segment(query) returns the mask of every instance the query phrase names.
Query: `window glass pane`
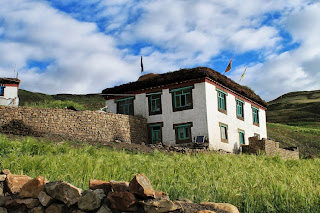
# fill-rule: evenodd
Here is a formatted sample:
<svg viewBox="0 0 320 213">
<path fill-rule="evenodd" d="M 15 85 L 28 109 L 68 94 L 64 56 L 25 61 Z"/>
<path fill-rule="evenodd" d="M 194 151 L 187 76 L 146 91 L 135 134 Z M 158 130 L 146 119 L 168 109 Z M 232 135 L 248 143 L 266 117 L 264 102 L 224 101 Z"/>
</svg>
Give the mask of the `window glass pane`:
<svg viewBox="0 0 320 213">
<path fill-rule="evenodd" d="M 245 144 L 244 132 L 239 132 L 240 142 L 240 144 Z"/>
<path fill-rule="evenodd" d="M 185 139 L 184 138 L 184 129 L 182 128 L 178 128 L 178 134 L 179 140 Z"/>
<path fill-rule="evenodd" d="M 186 139 L 190 138 L 189 128 L 185 127 L 184 130 L 185 128 L 185 139 Z"/>
<path fill-rule="evenodd" d="M 181 106 L 180 97 L 179 95 L 175 95 L 175 107 L 180 107 Z"/>
<path fill-rule="evenodd" d="M 226 128 L 227 127 L 221 126 L 221 135 L 222 139 L 227 139 Z"/>
</svg>

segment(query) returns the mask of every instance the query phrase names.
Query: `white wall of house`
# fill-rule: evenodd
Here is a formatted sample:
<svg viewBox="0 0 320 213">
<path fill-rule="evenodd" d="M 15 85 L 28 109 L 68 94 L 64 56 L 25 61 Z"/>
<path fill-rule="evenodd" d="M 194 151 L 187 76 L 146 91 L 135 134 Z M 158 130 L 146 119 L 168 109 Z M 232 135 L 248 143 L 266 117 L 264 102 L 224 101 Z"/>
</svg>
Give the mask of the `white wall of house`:
<svg viewBox="0 0 320 213">
<path fill-rule="evenodd" d="M 163 123 L 162 131 L 163 135 L 163 142 L 168 145 L 172 145 L 176 143 L 175 140 L 175 131 L 173 127 L 173 124 L 185 123 L 189 122 L 193 122 L 191 129 L 192 138 L 196 136 L 203 135 L 208 136 L 207 132 L 208 132 L 207 126 L 206 111 L 205 88 L 205 83 L 194 83 L 194 89 L 192 89 L 193 109 L 186 110 L 173 112 L 172 101 L 172 95 L 169 91 L 169 89 L 163 89 L 161 97 L 162 107 L 162 114 L 154 115 L 149 116 L 148 105 L 148 99 L 145 93 L 135 95 L 134 106 L 134 115 L 138 115 L 142 116 L 146 118 L 148 123 L 164 122 Z M 114 100 L 107 100 L 106 104 L 108 107 L 108 111 L 116 113 L 117 109 Z"/>
<path fill-rule="evenodd" d="M 216 86 L 206 82 L 205 84 L 206 92 L 206 100 L 208 124 L 209 145 L 211 149 L 219 150 L 220 149 L 232 152 L 237 151 L 240 146 L 239 129 L 244 130 L 245 132 L 245 143 L 248 144 L 248 138 L 254 136 L 255 133 L 260 135 L 261 138 L 267 138 L 266 121 L 266 117 L 265 110 L 259 108 L 259 127 L 254 125 L 253 126 L 253 121 L 252 106 L 250 102 L 244 102 L 244 120 L 237 119 L 236 111 L 237 107 L 236 102 L 236 98 L 233 94 L 229 93 L 227 94 L 226 98 L 227 114 L 218 111 L 218 91 L 216 90 Z M 220 122 L 228 125 L 228 143 L 221 142 Z"/>
<path fill-rule="evenodd" d="M 18 87 L 16 86 L 9 86 L 5 85 L 7 86 L 4 89 L 4 96 L 0 96 L 0 105 L 9 106 L 13 106 L 17 107 L 19 104 L 18 91 Z"/>
<path fill-rule="evenodd" d="M 148 101 L 146 93 L 136 94 L 134 102 L 134 115 L 139 115 L 145 117 L 148 123 L 152 123 L 163 122 L 162 132 L 163 142 L 168 145 L 172 145 L 176 144 L 175 137 L 175 131 L 173 128 L 173 124 L 193 122 L 193 126 L 191 128 L 192 137 L 204 135 L 208 138 L 210 148 L 218 150 L 221 149 L 227 151 L 233 152 L 238 150 L 240 146 L 239 129 L 244 130 L 245 132 L 245 143 L 248 144 L 248 138 L 254 136 L 255 133 L 260 135 L 261 138 L 267 138 L 266 121 L 266 117 L 265 110 L 259 108 L 259 127 L 254 125 L 253 124 L 252 104 L 249 102 L 244 100 L 244 121 L 237 118 L 236 111 L 236 98 L 233 94 L 229 93 L 226 97 L 227 114 L 218 111 L 218 94 L 216 88 L 216 86 L 206 82 L 194 84 L 194 89 L 192 90 L 193 104 L 193 109 L 173 112 L 172 101 L 172 95 L 169 91 L 169 89 L 163 89 L 161 97 L 162 107 L 162 114 L 154 115 L 149 116 Z M 219 122 L 223 123 L 228 125 L 228 143 L 221 142 L 221 136 Z M 115 113 L 118 111 L 114 100 L 107 100 L 108 111 Z"/>
</svg>

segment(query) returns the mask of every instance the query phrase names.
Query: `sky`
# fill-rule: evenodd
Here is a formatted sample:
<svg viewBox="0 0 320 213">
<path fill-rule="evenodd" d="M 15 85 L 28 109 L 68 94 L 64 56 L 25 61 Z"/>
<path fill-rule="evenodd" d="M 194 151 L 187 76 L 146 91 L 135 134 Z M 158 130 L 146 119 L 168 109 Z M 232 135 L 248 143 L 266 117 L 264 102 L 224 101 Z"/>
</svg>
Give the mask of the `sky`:
<svg viewBox="0 0 320 213">
<path fill-rule="evenodd" d="M 247 71 L 240 84 L 251 88 L 266 101 L 272 100 L 285 93 L 295 91 L 320 90 L 320 1 L 310 0 L 150 0 L 0 0 L 0 77 L 15 77 L 17 72 L 21 83 L 20 88 L 35 92 L 50 94 L 67 93 L 77 94 L 100 93 L 103 89 L 125 83 L 135 81 L 141 76 L 140 57 L 143 56 L 144 73 L 164 73 L 182 68 L 209 67 L 223 74 L 231 58 L 233 60 L 232 69 L 225 75 L 237 82 L 247 66 Z"/>
</svg>

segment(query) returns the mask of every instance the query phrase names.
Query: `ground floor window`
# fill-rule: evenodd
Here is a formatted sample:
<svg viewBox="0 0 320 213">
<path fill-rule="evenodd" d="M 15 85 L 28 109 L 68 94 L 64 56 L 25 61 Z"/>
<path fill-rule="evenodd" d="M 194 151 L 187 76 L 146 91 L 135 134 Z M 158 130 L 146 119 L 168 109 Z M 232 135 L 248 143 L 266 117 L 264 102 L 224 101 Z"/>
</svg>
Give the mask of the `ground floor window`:
<svg viewBox="0 0 320 213">
<path fill-rule="evenodd" d="M 219 123 L 220 127 L 221 138 L 221 142 L 228 143 L 228 126 L 227 124 Z"/>
<path fill-rule="evenodd" d="M 260 134 L 256 133 L 254 133 L 254 137 L 255 137 L 260 140 Z"/>
<path fill-rule="evenodd" d="M 149 142 L 152 144 L 156 144 L 164 142 L 162 140 L 162 130 L 163 124 L 162 122 L 160 123 L 149 124 Z"/>
<path fill-rule="evenodd" d="M 175 130 L 176 139 L 176 143 L 187 143 L 192 142 L 192 136 L 191 132 L 192 122 L 190 122 L 188 123 L 174 124 L 173 127 Z"/>
<path fill-rule="evenodd" d="M 239 130 L 239 140 L 241 145 L 245 145 L 245 132 L 243 130 Z"/>
</svg>

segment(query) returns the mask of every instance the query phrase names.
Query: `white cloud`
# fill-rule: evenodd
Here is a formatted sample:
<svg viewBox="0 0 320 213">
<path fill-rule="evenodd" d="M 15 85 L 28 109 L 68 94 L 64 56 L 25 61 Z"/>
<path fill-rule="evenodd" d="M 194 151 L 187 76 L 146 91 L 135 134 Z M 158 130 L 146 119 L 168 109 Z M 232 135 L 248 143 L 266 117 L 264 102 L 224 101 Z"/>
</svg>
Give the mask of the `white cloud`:
<svg viewBox="0 0 320 213">
<path fill-rule="evenodd" d="M 6 76 L 6 74 L 11 72 L 13 64 L 17 64 L 18 68 L 20 67 L 19 76 L 22 80 L 21 87 L 36 91 L 40 91 L 50 93 L 60 93 L 64 92 L 73 93 L 80 93 L 99 92 L 106 87 L 111 86 L 116 81 L 127 81 L 138 78 L 139 73 L 138 68 L 136 71 L 132 69 L 134 61 L 140 59 L 122 60 L 126 55 L 117 48 L 113 38 L 98 32 L 96 25 L 92 23 L 86 23 L 75 20 L 67 15 L 49 7 L 48 5 L 34 1 L 10 0 L 3 0 L 0 4 L 0 18 L 4 18 L 5 39 L 0 42 L 0 65 L 2 68 L 1 76 Z M 36 68 L 30 68 L 26 67 L 29 60 L 37 61 L 52 60 L 52 64 L 43 70 Z"/>
<path fill-rule="evenodd" d="M 246 75 L 242 82 L 255 90 L 265 99 L 270 100 L 285 92 L 315 88 L 320 86 L 313 77 L 320 77 L 316 67 L 319 67 L 320 50 L 319 31 L 320 16 L 319 3 L 312 4 L 304 0 L 246 0 L 242 1 L 200 0 L 144 0 L 140 1 L 118 0 L 71 1 L 78 8 L 72 8 L 72 13 L 68 14 L 52 7 L 54 3 L 70 7 L 70 1 L 54 0 L 48 2 L 31 0 L 0 0 L 0 19 L 5 20 L 0 23 L 0 74 L 3 76 L 11 71 L 14 63 L 23 68 L 19 72 L 23 88 L 52 93 L 68 92 L 79 93 L 97 92 L 116 83 L 136 80 L 140 71 L 140 54 L 144 55 L 144 65 L 146 72 L 156 72 L 161 73 L 187 67 L 202 66 L 209 64 L 214 68 L 216 61 L 221 60 L 221 54 L 226 52 L 244 57 L 246 53 L 257 54 L 260 62 L 249 60 L 250 64 Z M 300 42 L 300 47 L 283 53 L 284 42 L 283 30 L 292 35 L 294 42 Z M 43 70 L 38 68 L 26 67 L 29 60 L 52 62 Z M 230 74 L 232 78 L 238 80 L 246 64 L 238 64 Z M 99 32 L 102 28 L 106 32 Z"/>
</svg>

